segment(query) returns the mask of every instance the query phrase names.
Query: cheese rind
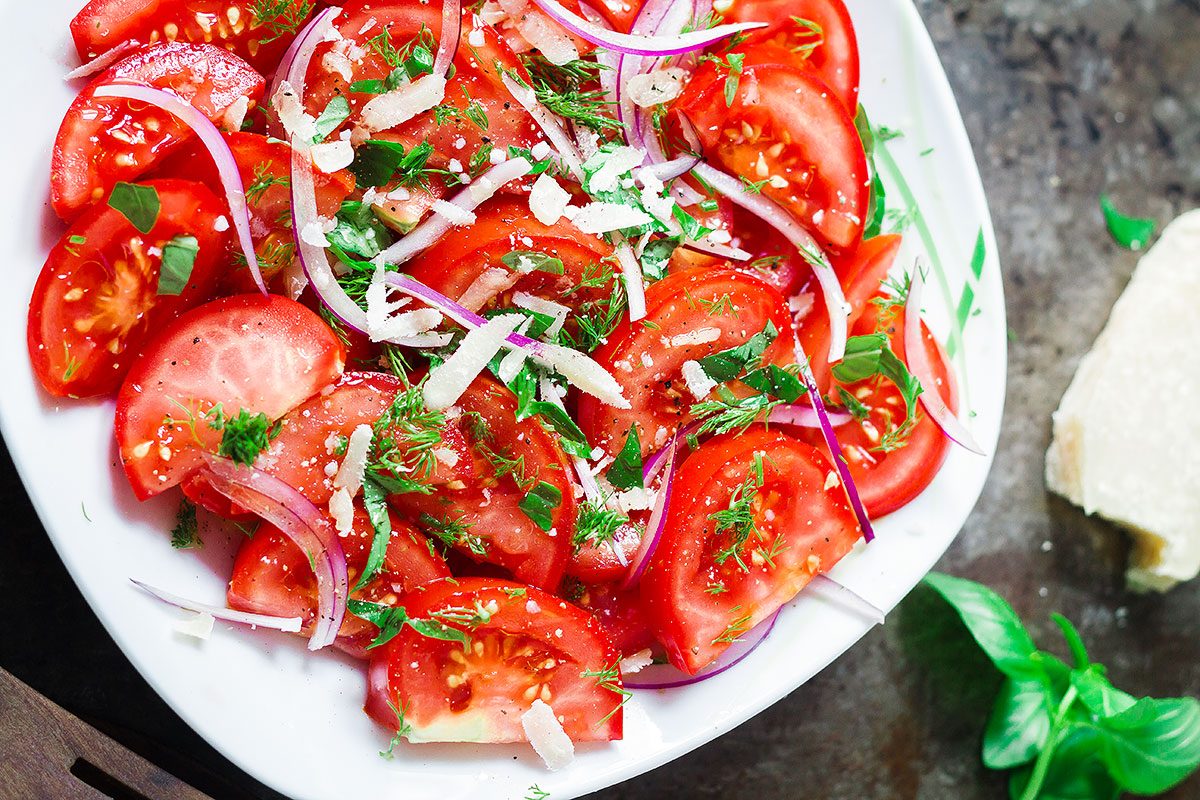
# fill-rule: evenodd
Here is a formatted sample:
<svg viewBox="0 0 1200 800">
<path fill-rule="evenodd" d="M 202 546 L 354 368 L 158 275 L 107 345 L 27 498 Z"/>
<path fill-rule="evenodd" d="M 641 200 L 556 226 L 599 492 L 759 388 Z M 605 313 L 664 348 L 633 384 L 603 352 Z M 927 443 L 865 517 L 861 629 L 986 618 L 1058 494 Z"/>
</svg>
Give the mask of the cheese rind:
<svg viewBox="0 0 1200 800">
<path fill-rule="evenodd" d="M 1200 573 L 1200 460 L 1193 442 L 1200 436 L 1200 417 L 1194 409 L 1200 390 L 1200 317 L 1194 310 L 1200 294 L 1200 213 L 1200 209 L 1181 216 L 1164 231 L 1156 246 L 1144 256 L 1091 351 L 1085 355 L 1053 418 L 1053 439 L 1046 457 L 1046 485 L 1089 513 L 1101 516 L 1129 529 L 1135 544 L 1126 578 L 1134 589 L 1163 591 Z"/>
</svg>

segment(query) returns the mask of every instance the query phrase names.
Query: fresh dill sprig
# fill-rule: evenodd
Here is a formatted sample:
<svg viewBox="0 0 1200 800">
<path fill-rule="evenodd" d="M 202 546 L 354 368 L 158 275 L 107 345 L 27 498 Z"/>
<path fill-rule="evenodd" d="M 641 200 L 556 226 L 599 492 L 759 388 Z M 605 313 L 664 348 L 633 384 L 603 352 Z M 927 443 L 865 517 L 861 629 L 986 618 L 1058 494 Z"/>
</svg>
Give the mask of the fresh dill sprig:
<svg viewBox="0 0 1200 800">
<path fill-rule="evenodd" d="M 598 74 L 607 68 L 594 61 L 579 59 L 560 66 L 553 65 L 541 55 L 523 58 L 531 79 L 527 83 L 517 71 L 505 71 L 509 78 L 533 91 L 537 100 L 555 115 L 601 134 L 623 129 L 623 124 L 612 115 L 612 103 L 606 100 L 606 94 L 597 84 Z"/>
<path fill-rule="evenodd" d="M 273 186 L 290 187 L 290 179 L 285 176 L 277 176 L 270 173 L 270 165 L 266 163 L 261 163 L 254 166 L 254 179 L 245 190 L 246 201 L 253 205 L 257 205 L 265 192 Z"/>
<path fill-rule="evenodd" d="M 609 666 L 600 670 L 586 670 L 581 673 L 581 677 L 595 679 L 597 687 L 615 694 L 620 698 L 617 705 L 597 723 L 597 727 L 602 725 L 623 708 L 632 696 L 632 692 L 622 686 L 620 682 L 620 675 L 619 662 L 614 662 Z"/>
<path fill-rule="evenodd" d="M 198 533 L 197 510 L 195 505 L 185 498 L 181 502 L 177 514 L 175 526 L 171 529 L 171 547 L 178 549 L 195 549 L 203 546 L 203 542 Z"/>
<path fill-rule="evenodd" d="M 603 502 L 589 499 L 584 502 L 580 508 L 572 541 L 576 548 L 584 546 L 597 546 L 611 540 L 621 526 L 629 522 L 629 518 L 615 509 L 608 508 Z"/>
<path fill-rule="evenodd" d="M 305 1 L 297 3 L 296 0 L 255 0 L 250 12 L 252 20 L 251 27 L 265 27 L 269 35 L 259 40 L 258 45 L 265 45 L 282 37 L 295 34 L 313 9 L 313 3 Z"/>
</svg>

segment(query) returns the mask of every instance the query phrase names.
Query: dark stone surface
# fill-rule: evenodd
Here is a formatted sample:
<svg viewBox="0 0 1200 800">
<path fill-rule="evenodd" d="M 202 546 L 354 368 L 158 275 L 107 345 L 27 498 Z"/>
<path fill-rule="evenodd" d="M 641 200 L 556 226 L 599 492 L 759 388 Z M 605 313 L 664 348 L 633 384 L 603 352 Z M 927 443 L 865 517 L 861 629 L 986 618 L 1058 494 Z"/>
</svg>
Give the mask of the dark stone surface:
<svg viewBox="0 0 1200 800">
<path fill-rule="evenodd" d="M 979 159 L 999 235 L 1012 337 L 1006 418 L 997 460 L 984 496 L 940 568 L 988 582 L 1010 598 L 1044 645 L 1057 647 L 1048 613 L 1060 610 L 1078 623 L 1096 659 L 1109 665 L 1114 682 L 1136 693 L 1200 695 L 1200 585 L 1183 586 L 1162 597 L 1128 595 L 1122 581 L 1126 544 L 1121 534 L 1044 494 L 1041 474 L 1051 412 L 1133 268 L 1136 256 L 1117 249 L 1105 235 L 1095 199 L 1108 190 L 1125 209 L 1164 220 L 1200 203 L 1200 2 L 1192 0 L 918 0 L 957 93 Z M 968 800 L 1006 797 L 1004 778 L 980 767 L 978 741 L 996 680 L 955 632 L 945 636 L 938 606 L 915 594 L 890 620 L 814 680 L 738 730 L 659 770 L 592 796 L 592 800 L 641 800 L 645 798 L 844 798 L 856 800 Z M 0 641 L 0 665 L 71 710 L 219 798 L 274 798 L 218 756 L 180 721 L 133 671 L 86 607 L 46 539 L 6 457 L 0 465 L 0 492 L 10 523 L 0 541 L 0 595 L 9 611 Z M 1200 780 L 1192 779 L 1170 797 L 1200 798 Z"/>
</svg>

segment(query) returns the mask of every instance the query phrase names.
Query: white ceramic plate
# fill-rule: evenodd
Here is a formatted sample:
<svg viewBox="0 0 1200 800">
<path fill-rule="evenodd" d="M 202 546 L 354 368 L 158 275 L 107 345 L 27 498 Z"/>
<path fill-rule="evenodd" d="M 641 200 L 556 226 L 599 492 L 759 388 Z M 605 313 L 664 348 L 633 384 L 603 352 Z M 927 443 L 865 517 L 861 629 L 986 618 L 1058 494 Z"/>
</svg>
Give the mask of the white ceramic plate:
<svg viewBox="0 0 1200 800">
<path fill-rule="evenodd" d="M 62 231 L 46 200 L 51 142 L 73 92 L 61 77 L 74 62 L 66 25 L 82 0 L 9 1 L 0 10 L 3 61 L 0 88 L 9 108 L 0 138 L 9 184 L 0 199 L 0 234 L 6 255 L 8 283 L 0 302 L 0 373 L 6 377 L 0 407 L 4 437 L 43 521 L 68 569 L 104 625 L 138 670 L 187 722 L 226 756 L 266 784 L 297 798 L 405 796 L 415 799 L 522 798 L 534 782 L 559 800 L 593 791 L 654 768 L 735 727 L 802 684 L 865 634 L 869 623 L 833 603 L 804 595 L 783 613 L 773 636 L 736 668 L 697 687 L 638 694 L 628 706 L 624 742 L 583 747 L 571 768 L 549 775 L 528 747 L 404 746 L 390 762 L 376 755 L 390 738 L 360 711 L 365 680 L 353 662 L 333 655 L 310 657 L 299 639 L 219 625 L 209 642 L 189 641 L 171 632 L 177 613 L 131 588 L 129 577 L 141 578 L 186 596 L 221 602 L 234 544 L 212 536 L 198 555 L 173 551 L 167 537 L 176 504 L 173 498 L 141 505 L 134 500 L 118 467 L 111 436 L 112 402 L 56 402 L 37 390 L 25 354 L 27 300 L 46 252 Z M 906 133 L 887 145 L 921 207 L 927 235 L 910 228 L 903 264 L 932 245 L 941 266 L 927 293 L 927 314 L 934 331 L 950 338 L 964 293 L 973 298 L 955 358 L 976 437 L 991 451 L 998 437 L 1005 385 L 1006 331 L 999 265 L 984 194 L 958 110 L 927 33 L 909 0 L 849 0 L 864 53 L 862 99 L 874 120 Z M 833 577 L 889 611 L 931 567 L 954 538 L 981 491 L 991 461 L 955 448 L 935 482 L 917 501 L 879 523 L 877 541 L 852 553 L 836 569 Z M 987 253 L 977 276 L 970 267 L 978 239 Z M 905 194 L 884 165 L 893 204 Z"/>
</svg>

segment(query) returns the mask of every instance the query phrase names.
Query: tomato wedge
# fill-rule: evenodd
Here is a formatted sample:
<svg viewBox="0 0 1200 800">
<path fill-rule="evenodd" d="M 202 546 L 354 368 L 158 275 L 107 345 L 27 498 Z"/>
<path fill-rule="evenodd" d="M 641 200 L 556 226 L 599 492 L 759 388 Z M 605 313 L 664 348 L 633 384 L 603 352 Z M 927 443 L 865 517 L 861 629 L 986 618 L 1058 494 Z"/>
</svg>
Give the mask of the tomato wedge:
<svg viewBox="0 0 1200 800">
<path fill-rule="evenodd" d="M 26 341 L 34 371 L 45 390 L 57 396 L 85 397 L 110 394 L 117 389 L 144 342 L 180 313 L 211 297 L 228 247 L 228 233 L 215 230 L 224 204 L 202 185 L 190 181 L 162 180 L 145 183 L 156 190 L 161 205 L 156 222 L 148 234 L 139 233 L 121 212 L 102 204 L 92 208 L 74 223 L 49 254 L 31 298 Z M 197 248 L 189 277 L 177 295 L 158 294 L 163 248 L 177 236 L 194 236 Z"/>
<path fill-rule="evenodd" d="M 264 72 L 274 68 L 291 40 L 310 15 L 313 5 L 303 0 L 265 3 L 259 0 L 92 0 L 71 21 L 71 34 L 80 59 L 87 62 L 123 42 L 133 41 L 145 44 L 177 41 L 217 45 L 245 59 L 259 70 Z"/>
<path fill-rule="evenodd" d="M 265 280 L 269 282 L 294 260 L 295 246 L 290 217 L 290 170 L 291 148 L 286 142 L 271 139 L 261 134 L 246 132 L 225 133 L 246 191 L 247 208 L 250 214 L 252 236 L 261 271 Z M 207 151 L 199 142 L 193 141 L 170 156 L 154 174 L 166 176 L 189 176 L 204 183 L 219 195 L 223 195 L 223 188 L 215 165 Z M 331 219 L 354 189 L 354 177 L 347 169 L 330 174 L 315 171 L 314 176 L 318 214 Z M 258 290 L 239 252 L 224 277 L 223 284 L 229 293 L 251 293 Z"/>
<path fill-rule="evenodd" d="M 276 420 L 340 376 L 346 359 L 341 342 L 320 317 L 300 304 L 280 296 L 242 295 L 206 303 L 179 318 L 151 343 L 130 370 L 117 398 L 115 429 L 123 467 L 136 496 L 143 500 L 181 482 L 200 466 L 202 450 L 215 451 L 221 436 L 203 417 L 219 404 L 227 415 L 235 415 L 242 409 Z"/>
<path fill-rule="evenodd" d="M 703 444 L 679 469 L 663 535 L 640 584 L 643 603 L 658 640 L 664 645 L 672 665 L 693 674 L 713 661 L 728 645 L 791 599 L 818 573 L 828 570 L 849 551 L 861 533 L 840 485 L 826 481 L 834 466 L 815 448 L 779 432 L 760 427 L 743 434 L 718 437 Z"/>
<path fill-rule="evenodd" d="M 579 400 L 579 420 L 588 441 L 614 456 L 623 446 L 631 426 L 637 424 L 643 456 L 660 449 L 689 414 L 691 405 L 697 401 L 682 378 L 683 364 L 740 345 L 765 329 L 769 321 L 780 334 L 764 354 L 764 361 L 784 365 L 793 362 L 790 311 L 779 293 L 758 279 L 734 270 L 696 268 L 671 274 L 651 286 L 646 292 L 647 318 L 635 324 L 622 323 L 593 356 L 619 381 L 632 408 L 621 410 L 584 395 Z"/>
<path fill-rule="evenodd" d="M 561 303 L 577 310 L 585 303 L 601 301 L 608 296 L 608 287 L 595 287 L 599 277 L 614 268 L 599 262 L 612 255 L 612 247 L 594 236 L 585 235 L 565 219 L 553 226 L 544 225 L 533 216 L 526 199 L 502 196 L 494 199 L 478 210 L 470 235 L 443 237 L 411 262 L 407 270 L 415 278 L 452 299 L 464 298 L 473 311 L 492 304 L 480 302 L 490 293 L 485 287 L 495 287 L 500 306 L 517 290 Z M 538 268 L 524 274 L 501 262 L 502 257 L 514 252 L 540 254 L 563 262 L 561 275 Z"/>
<path fill-rule="evenodd" d="M 917 408 L 917 423 L 898 449 L 883 453 L 879 448 L 882 435 L 905 418 L 905 405 L 899 390 L 888 380 L 876 378 L 844 386 L 846 390 L 871 411 L 865 422 L 852 421 L 836 429 L 838 441 L 867 511 L 871 517 L 879 517 L 899 509 L 917 497 L 935 478 L 949 451 L 950 441 L 921 407 Z M 870 334 L 879 330 L 888 333 L 892 350 L 901 360 L 905 359 L 903 327 L 905 318 L 902 308 L 886 313 L 871 303 L 852 329 L 852 335 Z M 926 391 L 937 391 L 950 409 L 956 412 L 958 403 L 956 383 L 945 351 L 922 322 L 923 339 L 929 363 L 933 365 L 938 386 L 922 388 Z M 819 446 L 820 436 L 806 430 L 800 437 Z"/>
<path fill-rule="evenodd" d="M 431 584 L 398 600 L 412 618 L 438 621 L 467 635 L 468 644 L 431 638 L 405 626 L 397 636 L 372 656 L 372 669 L 385 668 L 386 680 L 371 686 L 366 708 L 377 721 L 395 731 L 398 717 L 388 708 L 403 709 L 403 722 L 409 742 L 518 742 L 527 740 L 520 718 L 537 699 L 549 705 L 566 733 L 575 742 L 621 739 L 623 723 L 621 686 L 617 665 L 620 655 L 594 619 L 583 610 L 538 589 L 491 579 L 468 578 Z"/>
<path fill-rule="evenodd" d="M 480 375 L 457 403 L 459 423 L 468 444 L 475 478 L 448 484 L 445 490 L 429 495 L 412 493 L 392 496 L 391 501 L 414 516 L 420 528 L 455 542 L 456 549 L 476 562 L 498 565 L 523 582 L 551 591 L 559 587 L 570 553 L 577 511 L 567 458 L 551 434 L 534 417 L 516 422 L 517 400 L 509 390 L 490 377 Z M 548 495 L 559 494 L 559 503 L 548 510 L 548 524 L 544 528 L 520 507 L 529 493 L 546 483 Z"/>
<path fill-rule="evenodd" d="M 282 532 L 265 522 L 239 547 L 226 600 L 230 607 L 238 610 L 283 617 L 301 617 L 303 621 L 302 635 L 309 636 L 316 616 L 317 600 L 316 580 L 306 557 Z M 399 595 L 416 590 L 433 581 L 449 578 L 450 572 L 422 534 L 393 514 L 391 520 L 393 533 L 389 540 L 382 572 L 361 590 L 351 593 L 351 598 L 391 606 Z M 366 511 L 356 506 L 352 530 L 341 538 L 352 588 L 364 568 L 373 542 L 374 531 Z M 357 658 L 368 658 L 367 647 L 377 634 L 376 626 L 351 614 L 346 614 L 335 645 Z"/>
<path fill-rule="evenodd" d="M 812 69 L 833 91 L 851 116 L 856 113 L 858 105 L 860 66 L 858 46 L 852 20 L 843 0 L 735 0 L 726 15 L 726 22 L 768 22 L 767 28 L 750 31 L 744 43 L 736 49 L 746 55 L 745 65 L 768 63 L 790 64 Z M 816 27 L 801 24 L 796 20 L 805 20 Z"/>
<path fill-rule="evenodd" d="M 726 76 L 711 61 L 696 73 L 675 106 L 693 123 L 707 156 L 734 174 L 764 183 L 760 191 L 780 204 L 828 245 L 844 250 L 853 249 L 862 236 L 868 209 L 870 180 L 865 152 L 851 116 L 813 72 L 786 65 L 768 64 L 745 67 L 738 81 L 736 94 L 731 105 L 725 103 Z"/>
<path fill-rule="evenodd" d="M 240 100 L 252 106 L 262 93 L 264 79 L 240 58 L 217 46 L 176 43 L 158 44 L 143 48 L 100 75 L 76 97 L 61 124 L 54 145 L 50 179 L 52 205 L 61 218 L 71 219 L 87 206 L 107 197 L 115 182 L 135 180 L 192 134 L 189 128 L 167 112 L 143 104 L 116 98 L 97 98 L 93 92 L 99 86 L 115 82 L 145 84 L 180 95 L 216 123 Z"/>
<path fill-rule="evenodd" d="M 618 583 L 586 583 L 579 587 L 576 603 L 593 614 L 623 656 L 627 656 L 655 645 L 654 634 L 649 625 L 637 587 L 627 590 L 619 588 Z M 567 593 L 567 597 L 574 598 L 575 594 Z"/>
</svg>

